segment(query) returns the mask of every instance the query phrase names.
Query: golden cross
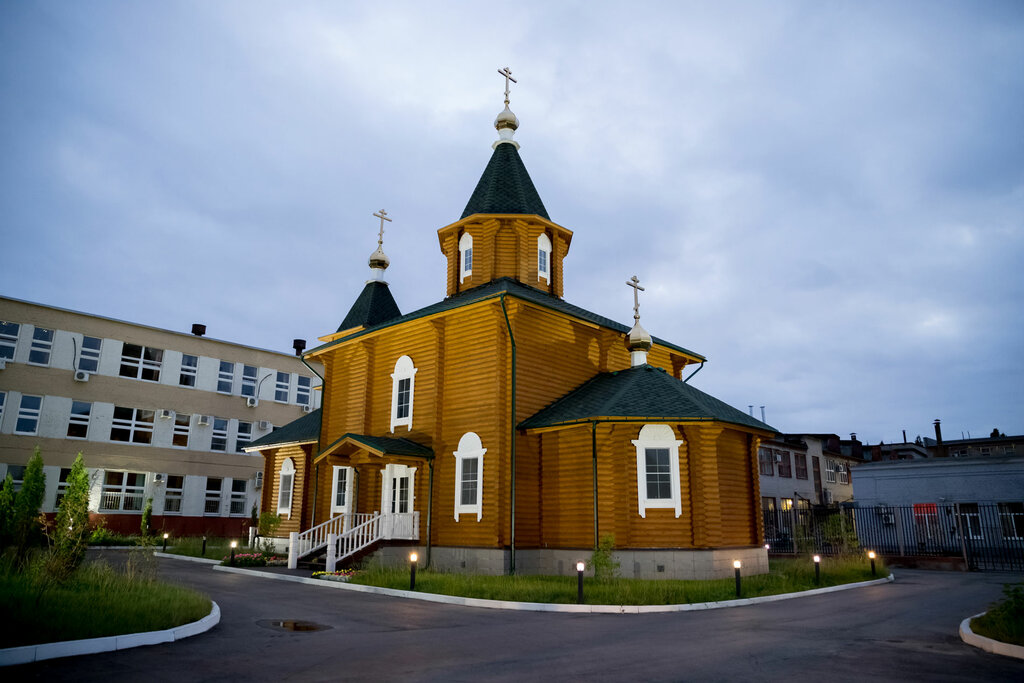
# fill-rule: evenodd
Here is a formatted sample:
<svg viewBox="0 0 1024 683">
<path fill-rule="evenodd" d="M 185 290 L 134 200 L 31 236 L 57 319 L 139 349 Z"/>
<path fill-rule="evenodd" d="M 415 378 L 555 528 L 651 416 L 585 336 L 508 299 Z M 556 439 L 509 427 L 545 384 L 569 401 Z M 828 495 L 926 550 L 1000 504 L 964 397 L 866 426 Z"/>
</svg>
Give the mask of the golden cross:
<svg viewBox="0 0 1024 683">
<path fill-rule="evenodd" d="M 634 321 L 638 323 L 639 321 L 639 315 L 638 311 L 639 307 L 638 296 L 638 291 L 645 291 L 644 287 L 640 286 L 638 277 L 634 275 L 625 283 L 634 289 Z"/>
<path fill-rule="evenodd" d="M 507 66 L 503 69 L 499 69 L 497 72 L 505 77 L 505 89 L 504 93 L 505 97 L 504 102 L 507 108 L 509 104 L 509 96 L 510 92 L 509 85 L 509 81 L 517 84 L 517 80 L 513 78 L 511 72 Z"/>
<path fill-rule="evenodd" d="M 373 216 L 380 218 L 380 228 L 378 240 L 378 247 L 382 247 L 382 243 L 384 228 L 384 221 L 392 222 L 392 219 L 387 217 L 387 212 L 382 208 L 379 212 L 375 212 Z"/>
</svg>

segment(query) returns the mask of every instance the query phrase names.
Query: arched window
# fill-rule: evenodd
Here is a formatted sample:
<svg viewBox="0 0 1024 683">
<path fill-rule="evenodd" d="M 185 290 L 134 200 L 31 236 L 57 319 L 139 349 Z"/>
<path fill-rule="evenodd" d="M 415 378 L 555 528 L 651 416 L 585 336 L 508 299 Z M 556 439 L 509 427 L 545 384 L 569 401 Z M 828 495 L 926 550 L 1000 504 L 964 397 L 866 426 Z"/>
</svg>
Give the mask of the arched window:
<svg viewBox="0 0 1024 683">
<path fill-rule="evenodd" d="M 551 281 L 551 258 L 552 246 L 547 234 L 541 234 L 538 238 L 537 242 L 538 246 L 538 279 L 543 279 L 549 282 Z"/>
<path fill-rule="evenodd" d="M 393 383 L 393 389 L 391 415 L 391 432 L 395 432 L 395 427 L 404 425 L 411 431 L 413 412 L 414 384 L 416 370 L 410 357 L 402 355 L 397 361 L 392 375 Z"/>
<path fill-rule="evenodd" d="M 466 277 L 472 276 L 473 258 L 473 237 L 468 233 L 464 233 L 459 241 L 460 263 L 460 283 L 464 281 Z"/>
<path fill-rule="evenodd" d="M 483 457 L 487 450 L 483 448 L 479 436 L 472 432 L 468 432 L 460 439 L 457 450 L 453 453 L 456 459 L 455 499 L 454 514 L 455 521 L 459 521 L 461 514 L 475 514 L 479 522 L 482 516 L 482 483 Z"/>
<path fill-rule="evenodd" d="M 277 514 L 290 514 L 292 505 L 295 466 L 291 458 L 286 458 L 281 465 L 279 472 L 279 486 L 277 510 Z"/>
<path fill-rule="evenodd" d="M 680 478 L 679 469 L 679 446 L 685 442 L 677 438 L 675 433 L 669 425 L 661 424 L 647 424 L 641 429 L 637 439 L 631 442 L 636 447 L 637 461 L 638 505 L 640 517 L 646 517 L 646 509 L 659 508 L 673 509 L 676 517 L 681 516 Z"/>
</svg>

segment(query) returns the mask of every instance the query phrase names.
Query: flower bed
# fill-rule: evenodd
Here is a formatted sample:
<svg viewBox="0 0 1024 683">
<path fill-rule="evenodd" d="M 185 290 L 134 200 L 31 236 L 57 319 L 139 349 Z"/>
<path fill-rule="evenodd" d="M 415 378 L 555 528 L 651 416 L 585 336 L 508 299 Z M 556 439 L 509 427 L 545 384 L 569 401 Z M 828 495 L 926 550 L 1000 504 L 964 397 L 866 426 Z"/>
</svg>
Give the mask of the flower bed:
<svg viewBox="0 0 1024 683">
<path fill-rule="evenodd" d="M 319 571 L 312 573 L 312 578 L 315 578 L 329 581 L 348 582 L 353 575 L 356 574 L 356 570 L 352 569 L 344 569 L 331 572 Z"/>
<path fill-rule="evenodd" d="M 238 567 L 248 567 L 281 566 L 287 564 L 287 559 L 273 555 L 269 555 L 262 552 L 256 552 L 252 553 L 236 553 L 233 563 L 230 554 L 223 557 L 222 561 L 222 565 L 230 565 Z"/>
</svg>

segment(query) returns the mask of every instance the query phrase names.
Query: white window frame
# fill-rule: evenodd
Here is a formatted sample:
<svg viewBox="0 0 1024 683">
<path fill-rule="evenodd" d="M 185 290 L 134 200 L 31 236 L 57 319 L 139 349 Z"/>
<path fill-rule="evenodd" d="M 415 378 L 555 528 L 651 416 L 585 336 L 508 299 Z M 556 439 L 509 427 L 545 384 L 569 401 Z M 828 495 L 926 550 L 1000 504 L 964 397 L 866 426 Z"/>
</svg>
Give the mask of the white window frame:
<svg viewBox="0 0 1024 683">
<path fill-rule="evenodd" d="M 123 342 L 122 346 L 121 359 L 118 375 L 143 381 L 159 383 L 162 366 L 163 350 L 127 342 Z M 140 352 L 138 357 L 126 355 L 125 351 L 128 346 L 138 347 Z M 144 377 L 147 372 L 152 373 L 152 377 Z M 126 374 L 126 368 L 133 373 Z"/>
<path fill-rule="evenodd" d="M 456 460 L 455 477 L 454 518 L 458 523 L 461 515 L 475 514 L 478 522 L 482 519 L 482 479 L 484 456 L 488 449 L 482 447 L 480 437 L 475 432 L 468 432 L 460 438 L 457 451 L 452 452 Z M 471 503 L 464 503 L 462 499 L 464 464 L 466 460 L 475 460 L 477 464 L 477 470 L 475 482 L 475 501 Z"/>
<path fill-rule="evenodd" d="M 40 418 L 45 397 L 26 394 L 23 394 L 20 401 L 19 408 L 15 424 L 14 434 L 19 435 L 37 435 L 39 427 Z M 32 425 L 31 430 L 22 429 L 20 424 L 22 420 L 31 421 Z M 31 404 L 31 399 L 38 399 L 38 407 L 33 407 L 26 405 L 27 398 Z"/>
<path fill-rule="evenodd" d="M 58 480 L 54 502 L 54 511 L 58 511 L 68 487 L 68 479 L 72 468 L 60 468 L 58 475 Z"/>
<path fill-rule="evenodd" d="M 0 359 L 14 361 L 21 324 L 8 321 L 0 321 Z"/>
<path fill-rule="evenodd" d="M 100 512 L 120 511 L 135 512 L 142 511 L 144 499 L 146 478 L 146 473 L 114 470 L 104 472 L 100 508 Z M 120 483 L 108 483 L 108 477 L 121 474 Z M 128 484 L 129 476 L 137 480 L 141 478 L 141 484 Z M 116 505 L 110 504 L 116 500 Z"/>
<path fill-rule="evenodd" d="M 241 379 L 241 385 L 240 392 L 242 396 L 249 397 L 256 397 L 258 370 L 256 366 L 243 365 Z"/>
<path fill-rule="evenodd" d="M 154 427 L 155 411 L 121 406 L 115 406 L 114 411 L 122 410 L 131 411 L 131 418 L 114 417 L 111 423 L 110 442 L 151 445 Z M 124 440 L 112 438 L 115 429 L 128 431 L 128 438 Z"/>
<path fill-rule="evenodd" d="M 223 499 L 224 478 L 218 477 L 206 477 L 206 487 L 204 493 L 204 516 L 221 516 L 221 510 Z M 214 489 L 210 489 L 210 483 L 214 481 L 218 482 L 218 488 Z"/>
<path fill-rule="evenodd" d="M 196 386 L 199 357 L 191 354 L 182 354 L 182 358 L 179 377 L 179 386 L 184 386 L 193 388 Z M 194 364 L 187 363 L 185 359 L 194 359 Z"/>
<path fill-rule="evenodd" d="M 393 434 L 397 426 L 406 426 L 407 430 L 411 430 L 413 418 L 413 412 L 415 388 L 415 376 L 418 371 L 409 356 L 403 355 L 397 360 L 392 374 L 393 384 L 391 411 L 390 430 Z M 399 398 L 399 387 L 403 380 L 408 380 L 409 384 L 408 395 L 408 413 L 400 418 L 398 414 L 400 409 Z"/>
<path fill-rule="evenodd" d="M 417 468 L 399 464 L 387 464 L 381 473 L 383 478 L 382 493 L 382 511 L 386 514 L 409 514 L 415 511 L 415 475 Z M 395 480 L 408 477 L 407 511 L 403 512 L 399 509 L 400 501 L 394 500 Z"/>
<path fill-rule="evenodd" d="M 244 479 L 232 478 L 229 503 L 229 516 L 241 516 L 247 514 L 245 509 L 248 495 L 248 480 Z M 238 490 L 238 485 L 241 485 L 241 490 Z"/>
<path fill-rule="evenodd" d="M 827 483 L 836 483 L 837 480 L 836 475 L 836 467 L 837 463 L 834 459 L 826 458 L 826 466 L 825 479 Z"/>
<path fill-rule="evenodd" d="M 551 263 L 552 247 L 550 239 L 545 232 L 538 236 L 537 244 L 538 246 L 538 280 L 543 279 L 550 284 L 551 281 Z"/>
<path fill-rule="evenodd" d="M 233 394 L 233 390 L 235 370 L 235 363 L 228 361 L 220 360 L 219 365 L 217 387 L 217 393 L 229 395 Z"/>
<path fill-rule="evenodd" d="M 4 391 L 0 391 L 0 430 L 2 430 L 3 418 L 6 404 L 7 392 Z"/>
<path fill-rule="evenodd" d="M 963 518 L 964 525 L 967 536 L 973 540 L 984 540 L 984 535 L 982 525 L 979 505 L 976 503 L 960 503 L 959 508 L 960 513 Z"/>
<path fill-rule="evenodd" d="M 53 343 L 55 335 L 55 330 L 41 327 L 35 327 L 33 331 L 28 361 L 29 365 L 48 367 L 51 359 Z"/>
<path fill-rule="evenodd" d="M 296 379 L 296 403 L 299 405 L 310 406 L 311 404 L 312 378 L 306 376 L 298 375 Z"/>
<path fill-rule="evenodd" d="M 82 440 L 88 439 L 88 435 L 91 413 L 92 404 L 88 402 L 73 400 L 67 427 L 66 436 L 69 439 Z M 80 436 L 70 434 L 73 426 L 78 427 L 84 427 L 85 433 Z M 77 413 L 75 408 L 85 406 L 84 412 L 80 409 Z"/>
<path fill-rule="evenodd" d="M 83 335 L 79 356 L 76 366 L 78 370 L 93 373 L 98 372 L 103 340 L 102 338 L 94 337 Z M 86 347 L 87 341 L 92 341 L 96 342 L 96 348 Z"/>
<path fill-rule="evenodd" d="M 354 469 L 349 466 L 333 466 L 332 471 L 332 489 L 330 502 L 332 515 L 345 514 L 350 513 L 352 505 L 353 484 L 354 476 Z M 338 492 L 342 493 L 343 499 L 343 505 L 338 505 Z M 338 486 L 343 474 L 344 478 L 344 483 L 343 487 Z"/>
<path fill-rule="evenodd" d="M 252 441 L 253 431 L 253 423 L 251 422 L 239 420 L 237 424 L 235 451 L 237 453 L 244 453 L 244 447 Z"/>
<path fill-rule="evenodd" d="M 191 415 L 175 413 L 172 429 L 172 447 L 177 448 L 182 448 L 187 449 L 189 445 L 191 421 Z M 177 444 L 173 441 L 179 437 L 184 437 L 185 444 Z"/>
<path fill-rule="evenodd" d="M 185 479 L 185 475 L 172 475 L 168 474 L 166 478 L 166 485 L 164 493 L 164 514 L 181 514 Z M 181 486 L 172 486 L 172 478 L 180 479 Z"/>
<path fill-rule="evenodd" d="M 647 509 L 673 509 L 677 519 L 682 514 L 679 465 L 679 447 L 686 442 L 677 438 L 673 428 L 666 424 L 646 424 L 641 429 L 637 439 L 632 442 L 636 449 L 638 504 L 639 517 L 645 518 Z M 668 449 L 670 470 L 670 497 L 665 499 L 648 499 L 647 494 L 647 480 L 646 453 L 647 449 Z"/>
<path fill-rule="evenodd" d="M 291 374 L 285 372 L 277 371 L 275 382 L 275 401 L 281 403 L 288 403 L 290 394 Z M 282 391 L 284 395 L 283 400 L 281 397 Z"/>
<path fill-rule="evenodd" d="M 467 232 L 460 237 L 458 248 L 459 250 L 459 263 L 460 283 L 464 282 L 465 278 L 472 276 L 473 256 L 473 237 Z"/>
<path fill-rule="evenodd" d="M 279 486 L 277 504 L 277 515 L 287 514 L 290 518 L 293 499 L 295 468 L 294 463 L 291 458 L 287 458 L 282 462 L 279 472 Z"/>
<path fill-rule="evenodd" d="M 211 446 L 209 450 L 219 452 L 229 452 L 228 434 L 229 420 L 225 418 L 214 417 L 213 422 L 212 429 Z M 215 447 L 218 439 L 222 439 L 223 443 L 222 447 Z"/>
<path fill-rule="evenodd" d="M 850 483 L 849 465 L 842 461 L 836 461 L 836 471 L 837 483 L 845 485 Z"/>
</svg>

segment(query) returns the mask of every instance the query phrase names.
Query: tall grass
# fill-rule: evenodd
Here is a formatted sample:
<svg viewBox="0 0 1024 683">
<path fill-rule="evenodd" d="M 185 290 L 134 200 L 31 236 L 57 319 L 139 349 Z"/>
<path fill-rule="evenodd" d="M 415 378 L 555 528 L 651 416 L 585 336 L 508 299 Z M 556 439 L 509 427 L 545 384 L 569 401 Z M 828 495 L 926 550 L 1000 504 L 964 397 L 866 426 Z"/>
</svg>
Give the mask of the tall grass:
<svg viewBox="0 0 1024 683">
<path fill-rule="evenodd" d="M 445 573 L 426 570 L 417 573 L 416 590 L 421 592 L 498 600 L 574 604 L 577 598 L 576 576 L 493 576 Z M 647 580 L 616 578 L 602 581 L 586 578 L 584 582 L 585 603 L 592 604 L 632 605 L 656 605 L 713 602 L 736 599 L 734 577 L 702 581 L 688 580 Z M 877 559 L 877 577 L 872 577 L 868 560 L 859 557 L 851 558 L 822 558 L 820 585 L 815 582 L 813 564 L 810 559 L 775 559 L 771 561 L 769 574 L 742 576 L 742 598 L 794 592 L 867 580 L 887 575 L 884 564 Z M 402 568 L 370 568 L 355 575 L 350 581 L 359 584 L 401 589 L 409 588 L 409 570 Z"/>
<path fill-rule="evenodd" d="M 978 634 L 1001 642 L 1024 646 L 1024 583 L 1015 585 L 1009 583 L 1003 586 L 1004 599 L 993 604 L 985 614 L 972 620 L 971 629 Z"/>
<path fill-rule="evenodd" d="M 85 564 L 65 584 L 46 582 L 37 565 L 19 572 L 9 565 L 0 567 L 0 603 L 3 607 L 3 617 L 0 621 L 0 648 L 167 629 L 195 621 L 209 614 L 211 607 L 209 598 L 187 588 L 161 583 L 153 579 L 146 559 L 131 557 L 120 572 L 102 563 Z"/>
</svg>

